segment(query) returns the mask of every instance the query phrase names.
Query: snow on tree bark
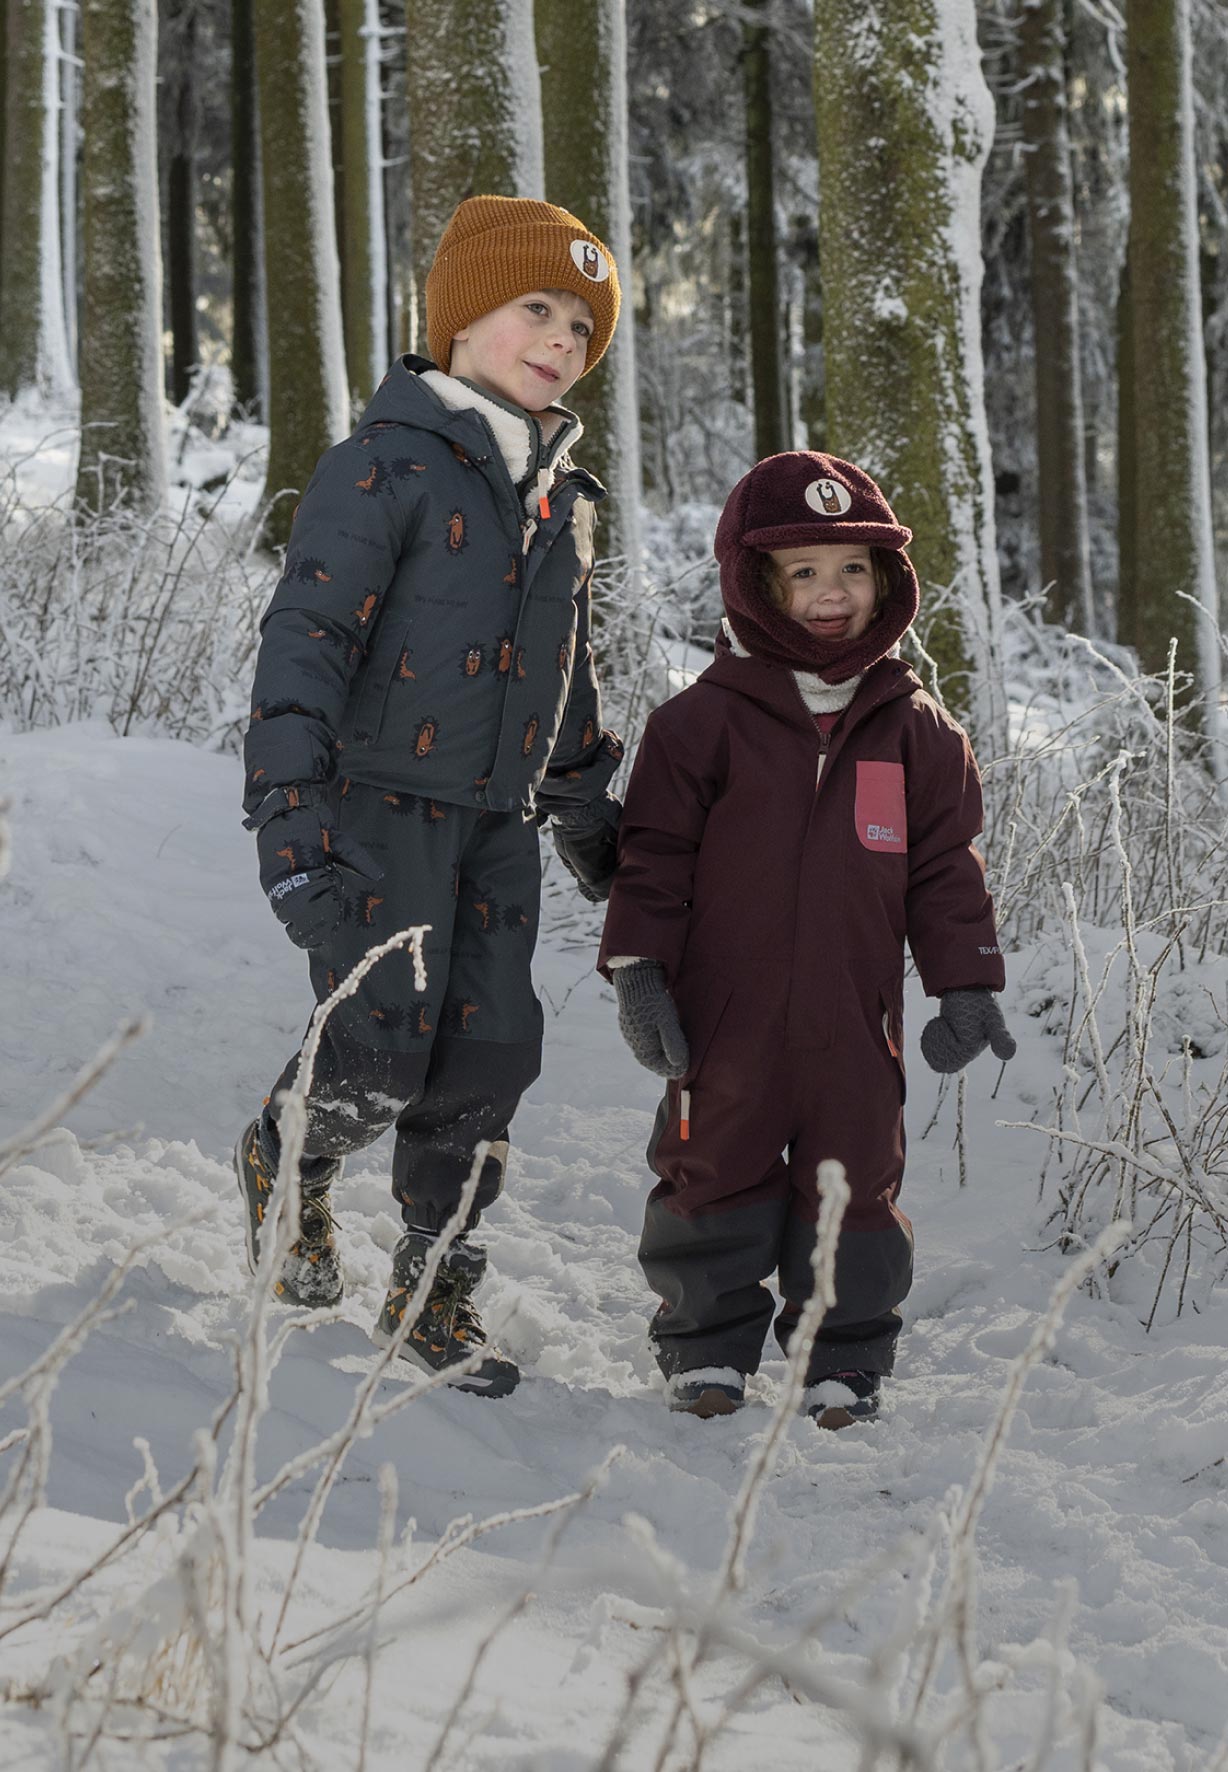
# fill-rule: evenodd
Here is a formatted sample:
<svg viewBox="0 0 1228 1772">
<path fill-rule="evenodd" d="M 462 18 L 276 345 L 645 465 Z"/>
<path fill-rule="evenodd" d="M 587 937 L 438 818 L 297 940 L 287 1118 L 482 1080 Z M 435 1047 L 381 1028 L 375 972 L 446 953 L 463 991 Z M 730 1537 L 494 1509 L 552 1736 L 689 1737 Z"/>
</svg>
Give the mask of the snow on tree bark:
<svg viewBox="0 0 1228 1772">
<path fill-rule="evenodd" d="M 76 488 L 78 502 L 87 510 L 107 510 L 121 497 L 129 508 L 153 510 L 165 500 L 167 486 L 162 343 L 162 283 L 155 134 L 156 21 L 153 0 L 82 0 L 82 189 L 84 274 L 80 340 L 82 434 Z"/>
<path fill-rule="evenodd" d="M 383 152 L 380 116 L 380 28 L 377 0 L 339 0 L 341 61 L 342 158 L 344 190 L 343 308 L 347 371 L 352 402 L 366 403 L 388 366 L 387 287 L 387 254 L 383 193 Z"/>
<path fill-rule="evenodd" d="M 321 454 L 347 432 L 349 409 L 344 358 L 325 68 L 325 36 L 322 0 L 261 0 L 253 13 L 260 117 L 269 372 L 268 415 L 270 443 L 266 490 L 266 538 L 279 543 L 287 540 L 294 508 Z"/>
<path fill-rule="evenodd" d="M 1083 406 L 1081 391 L 1074 201 L 1065 77 L 1065 0 L 1025 0 L 1021 18 L 1020 64 L 1023 78 L 1022 123 L 1025 143 L 1031 261 L 1031 297 L 1035 339 L 1039 529 L 1042 582 L 1047 590 L 1048 618 L 1089 636 L 1093 628 Z"/>
<path fill-rule="evenodd" d="M 916 532 L 911 551 L 925 595 L 952 586 L 958 596 L 928 634 L 947 698 L 987 739 L 998 723 L 991 659 L 998 647 L 999 583 L 980 338 L 980 179 L 994 129 L 993 104 L 980 68 L 972 0 L 816 0 L 816 92 L 821 190 L 820 263 L 823 292 L 828 447 L 875 473 L 902 520 Z"/>
<path fill-rule="evenodd" d="M 259 142 L 252 14 L 253 0 L 232 0 L 231 13 L 231 136 L 233 245 L 232 250 L 232 306 L 233 324 L 231 362 L 233 399 L 238 408 L 260 410 L 262 389 L 261 360 L 263 348 L 262 243 Z"/>
<path fill-rule="evenodd" d="M 540 89 L 533 29 L 532 0 L 407 0 L 407 76 L 410 122 L 410 169 L 413 203 L 413 260 L 419 349 L 425 349 L 425 281 L 440 237 L 457 204 L 468 195 L 485 194 L 542 198 L 544 191 Z"/>
<path fill-rule="evenodd" d="M 1171 637 L 1177 637 L 1177 667 L 1193 672 L 1205 700 L 1205 716 L 1217 757 L 1217 776 L 1224 777 L 1223 717 L 1220 705 L 1221 658 L 1211 516 L 1206 397 L 1195 195 L 1190 21 L 1188 0 L 1128 0 L 1126 37 L 1129 120 L 1130 256 L 1137 495 L 1132 510 L 1122 510 L 1121 523 L 1134 522 L 1136 640 L 1144 668 L 1163 670 Z"/>
<path fill-rule="evenodd" d="M 12 396 L 29 387 L 47 395 L 63 394 L 73 383 L 64 310 L 60 227 L 59 36 L 55 0 L 7 0 L 4 141 L 4 249 L 0 257 L 0 386 Z"/>
<path fill-rule="evenodd" d="M 633 577 L 641 568 L 640 502 L 641 472 L 631 265 L 631 221 L 627 151 L 626 26 L 624 0 L 539 0 L 536 9 L 537 44 L 542 71 L 542 116 L 547 198 L 574 213 L 609 246 L 619 269 L 624 295 L 619 324 L 603 360 L 575 392 L 584 423 L 583 461 L 609 489 L 610 497 L 600 510 L 601 550 L 603 557 L 624 559 Z"/>
<path fill-rule="evenodd" d="M 756 457 L 760 459 L 789 447 L 783 362 L 786 343 L 783 311 L 779 293 L 778 247 L 775 214 L 776 192 L 772 130 L 773 111 L 771 45 L 766 0 L 750 0 L 743 28 L 743 66 L 745 111 L 747 236 L 749 287 L 749 327 Z"/>
</svg>

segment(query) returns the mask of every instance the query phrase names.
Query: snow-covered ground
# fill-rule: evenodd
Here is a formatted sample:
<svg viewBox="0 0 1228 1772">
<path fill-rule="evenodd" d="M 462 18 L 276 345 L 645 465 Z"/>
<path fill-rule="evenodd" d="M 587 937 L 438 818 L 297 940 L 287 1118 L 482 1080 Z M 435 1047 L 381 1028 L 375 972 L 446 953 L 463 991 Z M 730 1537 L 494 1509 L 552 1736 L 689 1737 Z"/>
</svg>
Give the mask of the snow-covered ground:
<svg viewBox="0 0 1228 1772">
<path fill-rule="evenodd" d="M 55 1443 L 44 1508 L 29 1522 L 0 1602 L 0 1765 L 34 1772 L 63 1763 L 52 1705 L 21 1702 L 24 1687 L 173 1559 L 170 1537 L 103 1571 L 63 1616 L 4 1637 L 14 1607 L 83 1568 L 114 1536 L 148 1447 L 168 1490 L 231 1387 L 231 1344 L 250 1293 L 229 1147 L 295 1041 L 310 1007 L 303 963 L 266 911 L 238 814 L 239 764 L 183 744 L 82 726 L 0 737 L 0 794 L 11 797 L 12 875 L 0 888 L 0 1144 L 54 1095 L 124 1016 L 148 1011 L 153 1025 L 69 1116 L 71 1130 L 0 1183 L 0 1383 L 29 1364 L 97 1291 L 131 1242 L 191 1213 L 196 1222 L 153 1248 L 123 1287 L 130 1309 L 104 1323 L 67 1365 L 51 1403 Z M 287 1646 L 360 1602 L 374 1576 L 381 1464 L 397 1470 L 399 1530 L 388 1585 L 423 1559 L 454 1520 L 543 1504 L 577 1489 L 620 1446 L 600 1489 L 572 1514 L 543 1574 L 555 1517 L 496 1528 L 388 1602 L 378 1633 L 367 1766 L 575 1771 L 599 1765 L 633 1673 L 650 1663 L 620 1767 L 651 1768 L 672 1698 L 669 1606 L 701 1597 L 723 1558 L 737 1491 L 765 1431 L 784 1365 L 768 1359 L 742 1416 L 705 1423 L 666 1412 L 643 1337 L 649 1299 L 634 1259 L 655 1087 L 619 1044 L 610 993 L 592 972 L 594 922 L 552 881 L 539 977 L 547 1003 L 546 1069 L 518 1114 L 508 1189 L 485 1223 L 493 1273 L 483 1302 L 527 1372 L 517 1395 L 501 1404 L 450 1392 L 423 1397 L 355 1447 L 344 1466 L 279 1639 Z M 1097 1747 L 1068 1746 L 1035 1764 L 1118 1772 L 1202 1772 L 1228 1717 L 1228 1300 L 1144 1334 L 1133 1311 L 1079 1292 L 1024 1392 L 978 1525 L 977 1679 L 992 1688 L 986 1767 L 1027 1767 L 1053 1689 L 1076 1698 L 1084 1668 L 1103 1685 Z M 883 1702 L 875 1658 L 918 1595 L 919 1576 L 870 1566 L 901 1540 L 912 1550 L 976 1469 L 1009 1375 L 1069 1258 L 1038 1247 L 1052 1194 L 1036 1199 L 1043 1139 L 994 1124 L 1031 1118 L 1049 1095 L 1060 1042 L 1017 1006 L 1020 961 L 1006 1009 L 1021 1048 L 992 1101 L 998 1067 L 982 1058 L 968 1078 L 968 1186 L 959 1187 L 950 1095 L 927 1138 L 937 1088 L 914 1046 L 927 1006 L 910 983 L 910 1163 L 904 1201 L 917 1229 L 918 1269 L 898 1371 L 880 1424 L 831 1436 L 795 1420 L 764 1495 L 731 1628 L 766 1645 L 792 1643 L 809 1617 L 836 1602 L 792 1676 L 767 1678 L 707 1752 L 706 1768 L 858 1768 L 857 1693 Z M 343 1321 L 291 1340 L 274 1371 L 256 1459 L 261 1478 L 339 1423 L 373 1355 L 368 1341 L 397 1232 L 384 1145 L 353 1162 L 339 1197 L 348 1288 Z M 296 1721 L 306 1761 L 283 1739 L 243 1764 L 354 1766 L 364 1705 L 365 1629 L 315 1675 Z M 258 1518 L 254 1602 L 268 1641 L 313 1475 L 286 1488 Z M 99 1767 L 209 1765 L 199 1735 L 147 1750 L 124 1740 L 123 1713 L 94 1752 Z M 728 1641 L 693 1676 L 694 1709 L 710 1721 L 747 1666 L 747 1652 Z M 945 1648 L 934 1675 L 937 1712 L 964 1702 L 956 1660 Z M 440 1757 L 431 1756 L 481 1647 L 531 1587 L 533 1593 L 482 1656 Z M 306 1666 L 307 1647 L 279 1663 L 285 1693 Z M 808 1694 L 806 1669 L 844 1696 L 827 1704 Z M 0 1439 L 25 1417 L 13 1398 L 0 1418 Z M 942 1766 L 977 1765 L 971 1746 L 956 1745 Z"/>
</svg>

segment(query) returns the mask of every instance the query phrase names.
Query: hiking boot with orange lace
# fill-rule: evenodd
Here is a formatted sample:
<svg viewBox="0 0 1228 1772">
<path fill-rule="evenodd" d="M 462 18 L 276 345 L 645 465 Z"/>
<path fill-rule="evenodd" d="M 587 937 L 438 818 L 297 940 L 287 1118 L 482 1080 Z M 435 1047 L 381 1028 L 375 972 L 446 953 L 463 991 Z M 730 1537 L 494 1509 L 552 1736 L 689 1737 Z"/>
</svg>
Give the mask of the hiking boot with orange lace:
<svg viewBox="0 0 1228 1772">
<path fill-rule="evenodd" d="M 335 1227 L 328 1185 L 309 1189 L 305 1184 L 302 1189 L 299 1236 L 290 1248 L 272 1287 L 279 1302 L 314 1309 L 328 1308 L 338 1303 L 343 1295 L 343 1278 L 334 1240 Z M 246 1244 L 249 1269 L 254 1273 L 259 1259 L 261 1231 L 271 1207 L 276 1167 L 259 1136 L 260 1121 L 255 1120 L 246 1128 L 235 1147 L 234 1162 L 240 1191 L 246 1204 Z"/>
<path fill-rule="evenodd" d="M 507 1396 L 516 1388 L 521 1374 L 513 1361 L 487 1344 L 486 1332 L 471 1297 L 486 1269 L 486 1251 L 460 1238 L 453 1242 L 443 1257 L 428 1295 L 408 1331 L 404 1326 L 405 1313 L 426 1266 L 435 1239 L 431 1233 L 411 1230 L 402 1235 L 394 1252 L 391 1284 L 371 1340 L 384 1349 L 399 1339 L 398 1357 L 426 1372 L 446 1375 L 450 1369 L 472 1360 L 472 1367 L 446 1379 L 455 1388 L 491 1397 Z"/>
</svg>

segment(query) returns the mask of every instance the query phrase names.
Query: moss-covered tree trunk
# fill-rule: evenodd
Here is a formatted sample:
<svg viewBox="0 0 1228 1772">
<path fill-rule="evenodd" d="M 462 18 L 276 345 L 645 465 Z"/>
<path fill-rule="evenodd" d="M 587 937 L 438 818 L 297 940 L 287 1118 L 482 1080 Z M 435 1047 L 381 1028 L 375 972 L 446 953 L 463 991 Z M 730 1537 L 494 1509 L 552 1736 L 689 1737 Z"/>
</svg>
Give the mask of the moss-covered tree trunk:
<svg viewBox="0 0 1228 1772">
<path fill-rule="evenodd" d="M 993 104 L 981 72 L 973 0 L 816 0 L 816 82 L 820 176 L 820 266 L 823 294 L 828 448 L 872 471 L 916 539 L 910 551 L 922 582 L 923 604 L 948 587 L 954 597 L 927 633 L 948 703 L 970 716 L 981 735 L 991 736 L 998 719 L 992 657 L 996 650 L 999 602 L 992 477 L 985 419 L 979 307 L 981 271 L 979 216 L 980 178 L 994 130 Z"/>
<path fill-rule="evenodd" d="M 13 396 L 28 387 L 50 395 L 65 391 L 72 383 L 63 301 L 59 198 L 58 33 L 55 0 L 7 0 L 3 160 L 2 164 L 4 231 L 0 268 L 0 388 Z"/>
<path fill-rule="evenodd" d="M 440 236 L 456 205 L 468 195 L 485 194 L 542 198 L 544 190 L 540 95 L 531 0 L 407 0 L 407 74 L 410 123 L 410 168 L 413 215 L 413 255 L 418 347 L 425 351 L 425 282 Z"/>
<path fill-rule="evenodd" d="M 756 456 L 760 459 L 789 447 L 783 359 L 786 347 L 785 318 L 780 299 L 777 232 L 775 217 L 775 178 L 772 127 L 773 106 L 771 40 L 767 25 L 761 18 L 744 23 L 743 57 L 746 157 L 746 228 L 749 280 L 749 325 Z M 763 15 L 771 0 L 749 0 L 749 11 Z"/>
<path fill-rule="evenodd" d="M 232 333 L 231 366 L 233 396 L 236 406 L 254 413 L 260 408 L 263 312 L 262 303 L 262 222 L 259 184 L 260 164 L 252 10 L 253 0 L 231 0 L 232 55 L 231 118 L 232 135 Z"/>
<path fill-rule="evenodd" d="M 270 443 L 266 490 L 266 538 L 277 543 L 287 540 L 295 506 L 321 454 L 348 431 L 348 404 L 343 347 L 326 86 L 323 0 L 259 0 L 254 17 L 260 120 L 266 298 L 268 313 L 268 415 Z"/>
<path fill-rule="evenodd" d="M 1065 73 L 1065 0 L 1025 0 L 1021 20 L 1020 71 L 1024 86 L 1022 109 L 1031 253 L 1031 302 L 1035 336 L 1036 435 L 1041 572 L 1050 620 L 1090 635 L 1092 606 L 1083 406 L 1081 390 L 1074 203 Z"/>
<path fill-rule="evenodd" d="M 387 269 L 383 181 L 383 148 L 381 127 L 379 17 L 377 0 L 338 0 L 341 65 L 342 166 L 344 179 L 342 286 L 346 360 L 351 400 L 356 404 L 367 402 L 388 364 Z"/>
<path fill-rule="evenodd" d="M 600 511 L 602 556 L 624 560 L 633 576 L 639 572 L 641 548 L 639 513 L 641 474 L 631 266 L 631 231 L 627 152 L 625 0 L 538 0 L 536 11 L 538 53 L 542 72 L 542 114 L 547 198 L 575 213 L 609 246 L 619 270 L 624 296 L 618 328 L 601 364 L 576 389 L 576 401 L 586 426 L 581 452 L 585 464 L 603 481 L 611 495 Z"/>
<path fill-rule="evenodd" d="M 1133 402 L 1136 430 L 1137 488 L 1132 510 L 1122 510 L 1121 523 L 1134 522 L 1137 643 L 1142 663 L 1150 670 L 1163 670 L 1171 637 L 1176 636 L 1178 668 L 1193 672 L 1205 697 L 1209 723 L 1218 737 L 1220 660 L 1212 533 L 1195 191 L 1189 0 L 1128 0 L 1126 41 L 1130 137 L 1130 257 L 1133 349 Z"/>
<path fill-rule="evenodd" d="M 80 337 L 82 435 L 76 489 L 79 505 L 92 512 L 108 509 L 121 497 L 129 508 L 152 510 L 166 497 L 166 446 L 163 394 L 162 287 L 155 132 L 156 21 L 153 0 L 82 0 L 82 127 L 83 295 Z"/>
</svg>

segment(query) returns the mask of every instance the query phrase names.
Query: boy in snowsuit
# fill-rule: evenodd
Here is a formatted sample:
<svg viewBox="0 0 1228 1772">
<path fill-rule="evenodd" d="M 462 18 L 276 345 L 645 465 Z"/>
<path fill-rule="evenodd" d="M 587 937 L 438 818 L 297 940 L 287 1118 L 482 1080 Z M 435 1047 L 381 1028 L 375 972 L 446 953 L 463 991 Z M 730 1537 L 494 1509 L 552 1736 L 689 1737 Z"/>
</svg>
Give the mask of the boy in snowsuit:
<svg viewBox="0 0 1228 1772">
<path fill-rule="evenodd" d="M 964 731 L 931 700 L 897 649 L 918 608 L 918 581 L 904 548 L 911 539 L 868 474 L 833 456 L 797 451 L 762 460 L 731 492 L 715 538 L 726 615 L 713 664 L 689 687 L 650 715 L 628 788 L 599 964 L 618 992 L 620 1026 L 639 1062 L 669 1079 L 647 1155 L 659 1180 L 648 1202 L 639 1259 L 661 1303 L 649 1331 L 672 1407 L 706 1416 L 735 1410 L 758 1360 L 774 1304 L 763 1282 L 775 1276 L 784 1301 L 774 1329 L 783 1348 L 811 1291 L 819 1161 L 838 1158 L 853 1190 L 836 1256 L 836 1304 L 822 1324 L 807 1370 L 807 1410 L 825 1427 L 873 1417 L 892 1359 L 912 1270 L 912 1226 L 896 1205 L 904 1166 L 902 1005 L 905 939 L 939 1014 L 923 1032 L 922 1049 L 934 1069 L 958 1071 L 989 1044 L 1001 1059 L 1015 1051 L 992 993 L 1004 989 L 1004 970 L 981 860 L 972 844 L 983 822 L 979 775 Z"/>
<path fill-rule="evenodd" d="M 329 1195 L 345 1154 L 364 1148 L 395 1123 L 393 1190 L 405 1222 L 375 1340 L 388 1344 L 439 1230 L 453 1214 L 479 1139 L 491 1140 L 467 1232 L 502 1188 L 510 1117 L 541 1066 L 542 1013 L 529 975 L 539 916 L 539 823 L 551 816 L 557 847 L 588 897 L 604 898 L 613 869 L 618 804 L 606 792 L 622 747 L 604 728 L 589 636 L 594 505 L 605 492 L 570 456 L 583 427 L 560 400 L 606 351 L 619 312 L 619 277 L 607 249 L 575 216 L 546 202 L 483 196 L 462 201 L 445 230 L 426 284 L 427 333 L 434 362 L 406 355 L 392 366 L 352 436 L 321 458 L 296 514 L 282 578 L 264 617 L 245 752 L 247 827 L 256 831 L 262 885 L 292 941 L 309 951 L 313 989 L 323 1001 L 371 948 L 408 924 L 426 924 L 426 992 L 416 991 L 409 952 L 387 955 L 331 1014 L 315 1066 L 301 1175 L 301 1232 L 274 1285 L 283 1301 L 310 1306 L 335 1305 L 343 1291 Z M 486 1254 L 463 1235 L 449 1250 L 424 1310 L 401 1347 L 406 1359 L 438 1372 L 486 1348 L 461 1387 L 503 1396 L 519 1381 L 515 1364 L 487 1343 L 472 1297 Z M 297 1075 L 296 1053 L 235 1149 L 253 1269 L 279 1159 L 279 1099 Z"/>
</svg>

